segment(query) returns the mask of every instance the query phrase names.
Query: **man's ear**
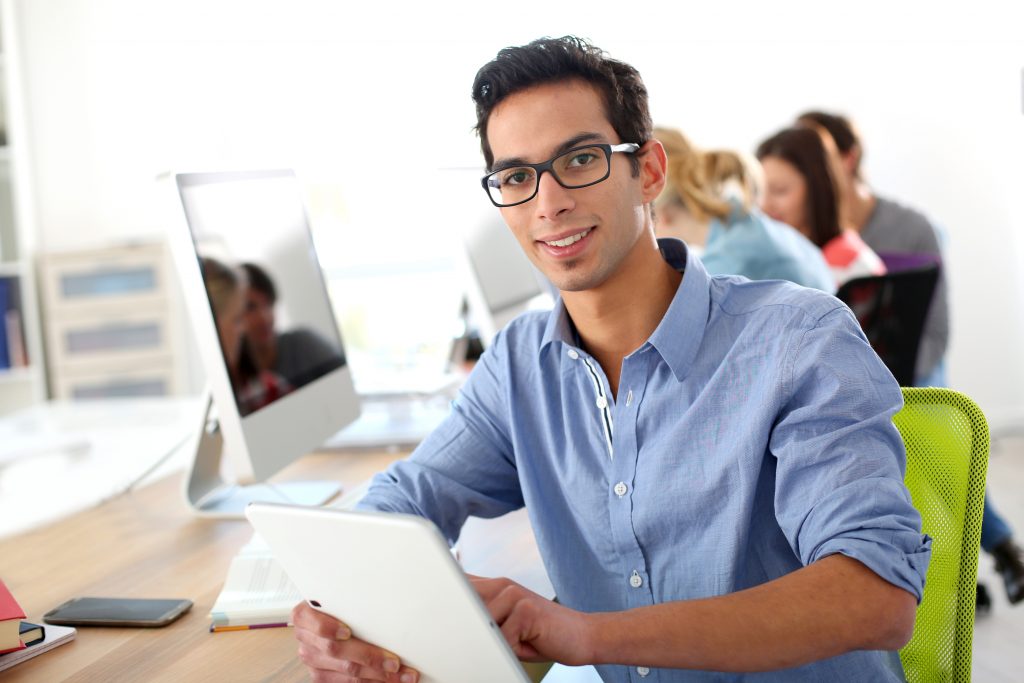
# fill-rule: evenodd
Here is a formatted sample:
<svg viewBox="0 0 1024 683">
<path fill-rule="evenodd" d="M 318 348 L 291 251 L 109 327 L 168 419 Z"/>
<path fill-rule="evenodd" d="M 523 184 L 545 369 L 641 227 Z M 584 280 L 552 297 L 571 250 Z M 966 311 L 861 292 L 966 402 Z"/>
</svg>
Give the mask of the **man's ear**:
<svg viewBox="0 0 1024 683">
<path fill-rule="evenodd" d="M 666 183 L 667 171 L 667 155 L 661 142 L 655 139 L 651 139 L 646 142 L 636 154 L 640 164 L 640 174 L 642 194 L 644 203 L 653 202 L 661 193 Z"/>
</svg>

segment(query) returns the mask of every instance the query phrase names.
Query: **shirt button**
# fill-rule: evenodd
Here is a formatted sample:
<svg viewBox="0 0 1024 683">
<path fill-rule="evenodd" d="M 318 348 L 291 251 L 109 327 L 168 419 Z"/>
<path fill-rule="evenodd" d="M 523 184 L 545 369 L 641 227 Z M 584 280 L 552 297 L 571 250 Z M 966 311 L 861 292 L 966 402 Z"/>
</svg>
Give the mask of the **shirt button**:
<svg viewBox="0 0 1024 683">
<path fill-rule="evenodd" d="M 608 403 L 606 398 L 600 395 L 596 400 L 596 405 L 598 409 L 604 409 L 607 407 Z"/>
<path fill-rule="evenodd" d="M 569 349 L 568 354 L 569 358 L 573 360 L 577 360 L 579 357 L 579 353 L 574 349 Z"/>
<path fill-rule="evenodd" d="M 636 669 L 639 676 L 646 677 L 650 672 L 650 668 L 641 666 Z"/>
<path fill-rule="evenodd" d="M 615 485 L 613 490 L 618 497 L 623 497 L 627 492 L 627 486 L 622 482 L 620 482 Z"/>
<path fill-rule="evenodd" d="M 630 585 L 634 588 L 640 588 L 643 584 L 643 579 L 635 569 L 629 579 Z"/>
</svg>

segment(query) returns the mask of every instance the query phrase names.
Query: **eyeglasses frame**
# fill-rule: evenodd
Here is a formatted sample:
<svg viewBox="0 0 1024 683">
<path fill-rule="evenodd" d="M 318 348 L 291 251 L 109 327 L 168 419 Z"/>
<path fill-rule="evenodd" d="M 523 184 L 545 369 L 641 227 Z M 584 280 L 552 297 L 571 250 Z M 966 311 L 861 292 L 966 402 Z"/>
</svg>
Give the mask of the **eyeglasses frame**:
<svg viewBox="0 0 1024 683">
<path fill-rule="evenodd" d="M 491 203 L 498 208 L 506 208 L 523 204 L 530 201 L 536 197 L 539 191 L 541 177 L 544 172 L 549 172 L 558 184 L 565 189 L 580 189 L 598 184 L 610 177 L 611 169 L 611 154 L 617 153 L 633 154 L 640 150 L 641 145 L 634 143 L 622 143 L 613 145 L 608 143 L 592 143 L 574 147 L 558 154 L 547 161 L 535 164 L 522 163 L 496 169 L 481 178 L 481 184 Z M 592 148 L 600 148 L 605 152 L 607 164 L 607 171 L 600 179 L 581 185 L 565 185 L 554 170 L 553 165 L 556 160 L 573 152 Z M 527 198 L 511 204 L 500 204 L 492 197 L 488 180 L 497 174 L 510 168 L 532 168 L 536 173 L 535 191 Z"/>
</svg>

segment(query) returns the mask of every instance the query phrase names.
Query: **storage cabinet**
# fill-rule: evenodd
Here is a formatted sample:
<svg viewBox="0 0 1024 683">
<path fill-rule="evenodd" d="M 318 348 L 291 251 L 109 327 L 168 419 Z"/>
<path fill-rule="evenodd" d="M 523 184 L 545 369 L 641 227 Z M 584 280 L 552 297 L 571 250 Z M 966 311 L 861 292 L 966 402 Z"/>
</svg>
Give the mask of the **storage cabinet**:
<svg viewBox="0 0 1024 683">
<path fill-rule="evenodd" d="M 178 393 L 181 388 L 181 353 L 174 342 L 178 333 L 170 298 L 173 280 L 166 248 L 158 243 L 45 255 L 41 261 L 41 277 L 45 307 L 45 324 L 52 393 L 55 398 L 68 399 L 138 396 L 164 396 Z"/>
</svg>

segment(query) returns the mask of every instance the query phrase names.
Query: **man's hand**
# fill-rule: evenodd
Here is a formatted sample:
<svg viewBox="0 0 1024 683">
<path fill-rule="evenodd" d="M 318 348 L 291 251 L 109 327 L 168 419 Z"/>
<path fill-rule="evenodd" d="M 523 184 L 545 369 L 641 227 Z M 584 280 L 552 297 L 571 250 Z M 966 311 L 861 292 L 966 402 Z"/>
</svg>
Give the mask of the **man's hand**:
<svg viewBox="0 0 1024 683">
<path fill-rule="evenodd" d="M 588 616 L 552 602 L 508 579 L 489 579 L 469 575 L 470 580 L 486 605 L 492 617 L 501 629 L 507 641 L 517 656 L 523 661 L 554 661 L 570 665 L 579 665 L 593 663 Z"/>
<path fill-rule="evenodd" d="M 361 683 L 365 681 L 384 681 L 388 683 L 419 683 L 419 673 L 403 665 L 397 655 L 354 637 L 346 625 L 330 616 L 314 609 L 303 601 L 292 610 L 292 622 L 295 627 L 295 636 L 299 643 L 298 656 L 307 667 L 313 683 Z"/>
</svg>

